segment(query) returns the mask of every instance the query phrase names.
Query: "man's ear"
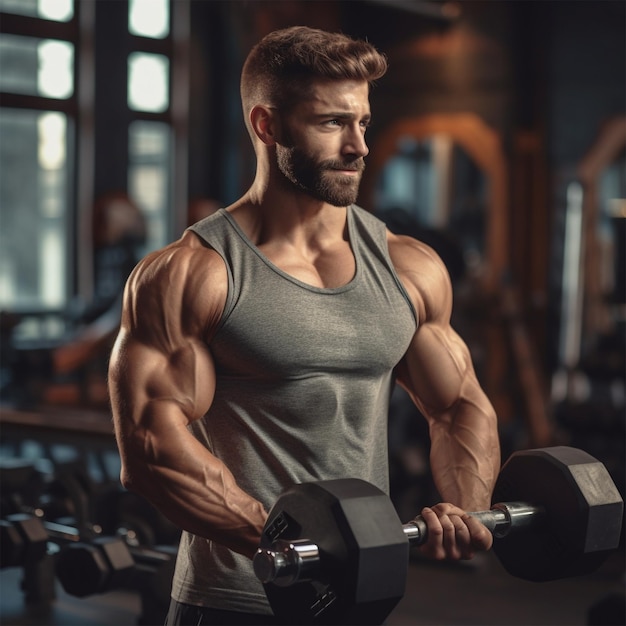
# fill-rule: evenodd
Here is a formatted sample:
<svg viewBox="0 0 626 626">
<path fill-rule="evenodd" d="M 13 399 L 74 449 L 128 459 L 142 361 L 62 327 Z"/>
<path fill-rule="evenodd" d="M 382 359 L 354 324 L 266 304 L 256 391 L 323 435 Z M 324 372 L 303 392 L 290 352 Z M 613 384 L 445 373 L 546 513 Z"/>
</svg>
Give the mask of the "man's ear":
<svg viewBox="0 0 626 626">
<path fill-rule="evenodd" d="M 250 121 L 252 129 L 258 138 L 266 145 L 273 145 L 277 142 L 278 122 L 275 110 L 263 105 L 255 105 L 250 112 Z"/>
</svg>

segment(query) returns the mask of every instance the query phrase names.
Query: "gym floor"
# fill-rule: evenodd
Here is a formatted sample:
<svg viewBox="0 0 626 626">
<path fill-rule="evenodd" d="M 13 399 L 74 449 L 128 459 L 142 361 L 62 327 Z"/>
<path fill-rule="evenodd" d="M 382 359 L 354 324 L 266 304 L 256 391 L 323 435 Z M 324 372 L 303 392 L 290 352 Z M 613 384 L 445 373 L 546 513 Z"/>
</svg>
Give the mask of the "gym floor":
<svg viewBox="0 0 626 626">
<path fill-rule="evenodd" d="M 386 622 L 388 626 L 432 625 L 565 626 L 612 624 L 625 624 L 623 599 L 624 587 L 624 559 L 621 553 L 613 555 L 599 571 L 589 576 L 546 583 L 532 583 L 513 578 L 503 570 L 491 552 L 472 563 L 454 564 L 438 564 L 414 558 L 410 562 L 407 593 Z M 57 598 L 49 608 L 25 607 L 20 589 L 21 570 L 5 569 L 0 572 L 0 623 L 7 626 L 132 626 L 138 623 L 141 607 L 139 595 L 129 591 L 114 592 L 84 599 L 70 597 L 57 585 Z M 613 594 L 621 595 L 616 616 L 614 607 L 610 617 L 589 618 L 589 609 Z"/>
</svg>

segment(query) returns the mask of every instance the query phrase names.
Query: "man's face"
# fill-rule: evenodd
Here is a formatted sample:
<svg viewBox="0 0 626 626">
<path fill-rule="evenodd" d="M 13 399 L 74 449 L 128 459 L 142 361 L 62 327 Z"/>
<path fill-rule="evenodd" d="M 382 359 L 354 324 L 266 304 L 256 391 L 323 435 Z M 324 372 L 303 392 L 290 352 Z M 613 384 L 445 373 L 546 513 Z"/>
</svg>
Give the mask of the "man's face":
<svg viewBox="0 0 626 626">
<path fill-rule="evenodd" d="M 318 200 L 339 207 L 350 205 L 356 201 L 365 164 L 363 159 L 369 151 L 365 143 L 365 131 L 370 122 L 369 89 L 366 81 L 347 81 L 319 81 L 314 84 L 309 98 L 299 103 L 281 119 L 281 135 L 276 147 L 278 167 L 288 184 Z"/>
</svg>

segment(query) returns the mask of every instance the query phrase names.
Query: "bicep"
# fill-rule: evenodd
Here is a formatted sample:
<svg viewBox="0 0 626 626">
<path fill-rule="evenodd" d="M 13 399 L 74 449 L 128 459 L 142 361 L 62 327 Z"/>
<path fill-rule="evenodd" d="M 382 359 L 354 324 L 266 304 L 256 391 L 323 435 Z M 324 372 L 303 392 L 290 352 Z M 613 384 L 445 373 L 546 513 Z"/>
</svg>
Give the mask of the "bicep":
<svg viewBox="0 0 626 626">
<path fill-rule="evenodd" d="M 168 250 L 142 263 L 129 280 L 124 299 L 121 328 L 111 356 L 109 375 L 109 386 L 115 425 L 118 433 L 127 435 L 148 432 L 169 422 L 186 426 L 206 413 L 211 404 L 215 387 L 215 372 L 207 338 L 221 311 L 221 284 L 218 274 L 198 271 L 197 265 L 206 259 L 187 249 L 177 250 Z M 198 284 L 198 277 L 214 276 L 212 283 Z"/>
<path fill-rule="evenodd" d="M 215 385 L 215 370 L 208 347 L 199 340 L 188 339 L 167 351 L 158 346 L 134 338 L 128 330 L 122 327 L 112 352 L 109 373 L 109 385 L 115 416 L 137 426 L 145 419 L 144 413 L 149 405 L 156 402 L 166 403 L 176 408 L 176 412 L 188 423 L 204 415 L 212 402 Z"/>
<path fill-rule="evenodd" d="M 465 343 L 450 324 L 452 308 L 452 286 L 445 265 L 433 250 L 420 242 L 404 238 L 392 238 L 392 257 L 402 281 L 419 316 L 418 327 L 406 353 L 396 370 L 398 381 L 408 392 L 426 417 L 436 419 L 449 414 L 451 408 L 461 400 L 473 395 L 476 385 L 476 379 L 469 351 Z"/>
<path fill-rule="evenodd" d="M 120 477 L 124 486 L 130 489 L 146 490 L 145 481 L 152 482 L 151 467 L 176 467 L 181 461 L 181 456 L 190 453 L 196 456 L 202 453 L 187 427 L 190 422 L 202 416 L 208 409 L 212 401 L 215 382 L 212 360 L 206 352 L 187 346 L 172 354 L 166 354 L 133 338 L 122 328 L 112 353 L 109 374 L 109 388 L 115 434 L 122 464 Z"/>
<path fill-rule="evenodd" d="M 413 338 L 408 350 L 397 369 L 398 382 L 404 387 L 421 410 L 428 418 L 436 419 L 445 414 L 461 400 L 468 399 L 477 384 L 472 362 L 467 346 L 449 324 L 428 322 L 420 325 Z"/>
</svg>

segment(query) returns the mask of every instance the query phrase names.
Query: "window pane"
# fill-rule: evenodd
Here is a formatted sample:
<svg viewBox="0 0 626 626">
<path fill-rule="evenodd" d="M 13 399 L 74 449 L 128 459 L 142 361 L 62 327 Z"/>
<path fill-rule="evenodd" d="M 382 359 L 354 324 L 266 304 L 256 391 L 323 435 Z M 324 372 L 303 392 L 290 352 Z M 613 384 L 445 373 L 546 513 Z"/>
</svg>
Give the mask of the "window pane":
<svg viewBox="0 0 626 626">
<path fill-rule="evenodd" d="M 135 121 L 129 126 L 129 193 L 141 208 L 146 218 L 148 227 L 147 248 L 146 252 L 161 247 L 170 241 L 169 218 L 171 169 L 172 165 L 170 158 L 171 129 L 167 124 L 159 122 Z"/>
<path fill-rule="evenodd" d="M 9 310 L 36 310 L 62 307 L 66 301 L 67 250 L 66 229 L 68 194 L 68 134 L 70 121 L 65 115 L 57 112 L 42 112 L 1 108 L 0 113 L 0 229 L 0 307 Z"/>
<path fill-rule="evenodd" d="M 128 60 L 128 106 L 132 109 L 140 111 L 157 112 L 164 112 L 169 106 L 169 59 L 162 55 L 136 52 L 130 54 Z"/>
<path fill-rule="evenodd" d="M 169 0 L 129 0 L 129 32 L 135 35 L 143 36 L 153 38 L 165 38 L 169 33 Z"/>
<path fill-rule="evenodd" d="M 26 37 L 16 35 L 2 34 L 0 38 L 0 90 L 9 92 L 63 99 L 70 97 L 74 91 L 73 78 L 74 47 L 71 43 L 64 41 Z"/>
<path fill-rule="evenodd" d="M 0 0 L 0 11 L 42 18 L 57 21 L 65 22 L 72 19 L 74 11 L 73 0 Z"/>
</svg>

